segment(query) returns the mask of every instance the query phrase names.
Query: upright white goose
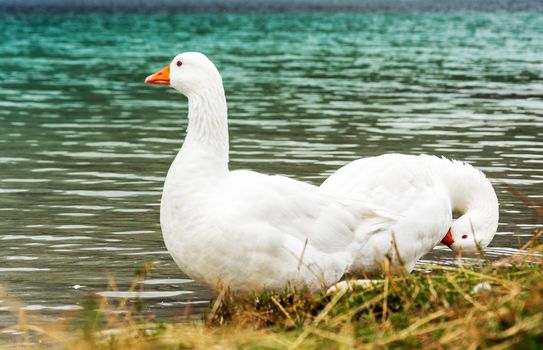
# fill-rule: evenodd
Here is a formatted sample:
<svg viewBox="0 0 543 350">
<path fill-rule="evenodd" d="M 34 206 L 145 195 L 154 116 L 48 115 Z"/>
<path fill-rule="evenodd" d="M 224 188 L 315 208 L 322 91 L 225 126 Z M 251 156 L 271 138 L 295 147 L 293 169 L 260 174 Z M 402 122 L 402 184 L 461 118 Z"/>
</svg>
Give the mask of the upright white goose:
<svg viewBox="0 0 543 350">
<path fill-rule="evenodd" d="M 357 160 L 340 169 L 319 187 L 281 176 L 270 176 L 246 170 L 229 171 L 228 167 L 229 151 L 226 102 L 221 76 L 211 61 L 202 53 L 186 52 L 175 57 L 171 64 L 146 79 L 146 83 L 171 86 L 188 98 L 189 105 L 187 134 L 182 147 L 169 169 L 164 186 L 160 213 L 161 226 L 166 247 L 179 267 L 192 278 L 213 288 L 220 283 L 236 290 L 282 289 L 289 283 L 300 283 L 314 289 L 334 284 L 347 272 L 355 275 L 379 269 L 386 260 L 410 271 L 417 260 L 444 239 L 453 249 L 462 248 L 467 221 L 477 230 L 476 243 L 485 246 L 495 233 L 497 222 L 497 201 L 493 190 L 482 173 L 464 164 L 427 156 L 418 157 L 393 155 Z M 464 210 L 464 215 L 453 224 L 452 209 Z"/>
</svg>

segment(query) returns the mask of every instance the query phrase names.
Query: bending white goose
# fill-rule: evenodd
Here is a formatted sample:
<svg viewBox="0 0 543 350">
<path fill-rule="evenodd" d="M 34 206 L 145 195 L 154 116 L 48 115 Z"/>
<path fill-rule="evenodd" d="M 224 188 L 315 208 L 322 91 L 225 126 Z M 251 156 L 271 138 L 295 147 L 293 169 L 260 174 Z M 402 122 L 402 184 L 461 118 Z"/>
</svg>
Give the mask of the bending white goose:
<svg viewBox="0 0 543 350">
<path fill-rule="evenodd" d="M 371 199 L 371 203 L 397 212 L 411 207 L 411 214 L 407 216 L 413 220 L 413 224 L 417 226 L 428 218 L 421 215 L 417 202 L 428 200 L 427 205 L 435 205 L 439 198 L 429 199 L 420 197 L 421 190 L 418 185 L 428 171 L 435 183 L 428 187 L 435 187 L 438 183 L 446 189 L 446 196 L 452 210 L 458 217 L 454 219 L 442 242 L 455 252 L 470 253 L 481 251 L 489 245 L 497 230 L 499 215 L 499 205 L 494 189 L 484 173 L 463 162 L 425 155 L 386 154 L 381 156 L 365 158 L 354 161 L 337 170 L 321 185 L 321 189 L 339 195 L 346 195 Z M 380 255 L 379 247 L 366 246 L 362 254 L 374 251 Z M 414 237 L 402 237 L 397 239 L 413 239 Z"/>
<path fill-rule="evenodd" d="M 358 274 L 379 269 L 384 260 L 410 271 L 418 259 L 440 242 L 451 227 L 453 209 L 470 209 L 480 203 L 479 198 L 467 199 L 464 206 L 459 205 L 464 201 L 453 191 L 481 189 L 484 207 L 494 208 L 495 194 L 482 174 L 468 166 L 432 157 L 416 157 L 393 155 L 359 160 L 349 164 L 330 177 L 322 186 L 318 187 L 281 176 L 270 176 L 246 170 L 230 171 L 228 167 L 228 148 L 227 107 L 221 76 L 211 61 L 202 53 L 188 52 L 176 56 L 168 66 L 147 78 L 145 83 L 171 86 L 188 98 L 189 106 L 187 135 L 182 147 L 171 166 L 165 181 L 161 205 L 161 226 L 166 247 L 179 267 L 192 278 L 213 288 L 220 283 L 236 290 L 280 289 L 291 283 L 300 283 L 314 289 L 334 284 L 347 272 Z M 489 230 L 477 232 L 477 238 L 483 245 L 494 235 L 497 217 L 472 215 L 473 227 Z M 454 177 L 474 173 L 472 187 L 455 187 Z M 452 248 L 460 247 L 457 231 L 454 227 L 446 240 Z M 443 174 L 451 176 L 451 181 L 443 181 Z"/>
</svg>

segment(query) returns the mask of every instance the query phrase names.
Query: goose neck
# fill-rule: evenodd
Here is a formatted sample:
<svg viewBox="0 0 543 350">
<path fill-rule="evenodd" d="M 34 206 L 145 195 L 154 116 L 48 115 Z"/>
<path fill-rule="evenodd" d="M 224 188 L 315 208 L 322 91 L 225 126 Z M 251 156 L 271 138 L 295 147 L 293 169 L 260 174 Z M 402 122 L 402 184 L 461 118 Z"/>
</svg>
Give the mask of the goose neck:
<svg viewBox="0 0 543 350">
<path fill-rule="evenodd" d="M 453 212 L 460 216 L 468 214 L 473 224 L 488 227 L 488 232 L 494 232 L 498 222 L 499 205 L 497 199 L 496 194 L 490 182 L 482 172 L 467 164 L 456 161 L 451 161 L 448 167 L 440 167 L 442 174 L 442 178 L 451 198 L 451 205 Z"/>
<path fill-rule="evenodd" d="M 228 160 L 229 144 L 227 118 L 227 107 L 225 95 L 222 86 L 214 87 L 200 92 L 188 95 L 189 108 L 187 134 L 182 149 L 183 155 L 189 158 L 197 158 L 199 159 L 192 159 L 198 163 L 207 162 L 212 166 L 227 169 Z"/>
</svg>

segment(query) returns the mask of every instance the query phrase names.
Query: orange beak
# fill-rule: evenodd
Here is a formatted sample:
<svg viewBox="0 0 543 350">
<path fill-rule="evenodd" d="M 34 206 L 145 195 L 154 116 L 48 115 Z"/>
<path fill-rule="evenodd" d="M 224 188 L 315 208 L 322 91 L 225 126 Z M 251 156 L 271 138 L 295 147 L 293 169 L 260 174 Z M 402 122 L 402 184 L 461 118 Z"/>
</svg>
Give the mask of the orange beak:
<svg viewBox="0 0 543 350">
<path fill-rule="evenodd" d="M 149 76 L 145 79 L 145 83 L 150 84 L 162 85 L 166 85 L 169 86 L 170 84 L 170 66 L 168 65 L 161 70 Z"/>
<path fill-rule="evenodd" d="M 455 243 L 453 238 L 452 236 L 451 229 L 449 229 L 447 233 L 443 239 L 442 239 L 441 243 L 445 244 L 446 245 L 450 248 Z"/>
</svg>

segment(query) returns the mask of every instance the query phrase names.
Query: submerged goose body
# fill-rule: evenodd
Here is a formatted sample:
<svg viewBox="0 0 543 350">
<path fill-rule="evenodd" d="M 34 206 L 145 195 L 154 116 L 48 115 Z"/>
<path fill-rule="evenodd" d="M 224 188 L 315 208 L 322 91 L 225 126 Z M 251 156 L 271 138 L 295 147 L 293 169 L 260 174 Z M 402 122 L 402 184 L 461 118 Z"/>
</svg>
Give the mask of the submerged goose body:
<svg viewBox="0 0 543 350">
<path fill-rule="evenodd" d="M 281 176 L 271 176 L 245 170 L 229 171 L 228 166 L 227 106 L 220 74 L 208 58 L 199 53 L 184 53 L 177 56 L 170 65 L 146 79 L 147 83 L 171 86 L 188 97 L 189 106 L 187 135 L 181 149 L 170 167 L 164 184 L 160 217 L 166 247 L 179 267 L 192 278 L 213 288 L 222 283 L 234 290 L 280 289 L 291 283 L 299 283 L 315 289 L 335 283 L 346 273 L 361 274 L 379 269 L 385 260 L 410 271 L 418 259 L 440 242 L 454 224 L 452 214 L 455 205 L 446 182 L 441 177 L 439 169 L 421 164 L 443 161 L 433 156 L 419 162 L 400 155 L 383 156 L 381 161 L 370 158 L 353 162 L 340 169 L 319 187 Z M 370 175 L 380 167 L 398 162 L 392 157 L 402 157 L 405 166 L 389 168 L 390 178 L 383 178 L 382 174 Z M 450 230 L 448 245 L 455 249 Z"/>
</svg>

